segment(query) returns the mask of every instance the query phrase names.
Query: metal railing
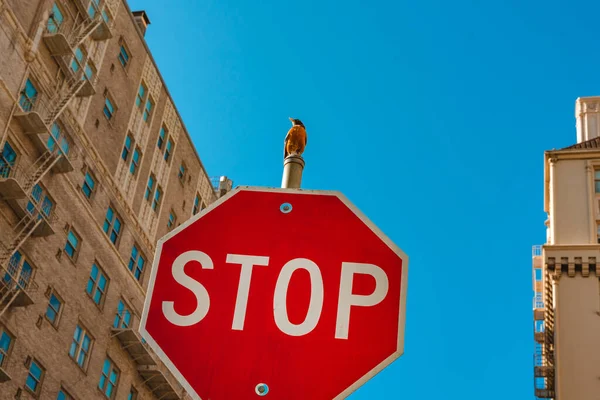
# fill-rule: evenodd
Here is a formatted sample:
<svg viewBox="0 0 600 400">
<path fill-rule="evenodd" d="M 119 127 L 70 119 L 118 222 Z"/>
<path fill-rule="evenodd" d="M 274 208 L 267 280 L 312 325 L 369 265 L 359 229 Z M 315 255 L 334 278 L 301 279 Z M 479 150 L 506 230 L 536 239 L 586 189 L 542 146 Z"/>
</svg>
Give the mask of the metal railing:
<svg viewBox="0 0 600 400">
<path fill-rule="evenodd" d="M 23 90 L 20 95 L 19 104 L 21 108 L 24 113 L 30 113 L 34 112 L 38 113 L 43 121 L 48 116 L 49 112 L 48 104 L 47 103 L 48 101 L 43 94 L 39 93 L 32 98 L 28 97 Z"/>
<path fill-rule="evenodd" d="M 13 255 L 10 260 L 7 267 L 6 273 L 3 278 L 3 282 L 8 285 L 14 284 L 15 288 L 23 290 L 27 290 L 29 286 L 32 275 L 32 269 L 27 270 L 23 269 L 25 262 L 21 257 L 16 257 Z"/>
<path fill-rule="evenodd" d="M 0 164 L 0 179 L 14 179 L 22 185 L 25 183 L 27 175 L 26 172 L 22 166 L 16 163 L 11 164 Z"/>
</svg>

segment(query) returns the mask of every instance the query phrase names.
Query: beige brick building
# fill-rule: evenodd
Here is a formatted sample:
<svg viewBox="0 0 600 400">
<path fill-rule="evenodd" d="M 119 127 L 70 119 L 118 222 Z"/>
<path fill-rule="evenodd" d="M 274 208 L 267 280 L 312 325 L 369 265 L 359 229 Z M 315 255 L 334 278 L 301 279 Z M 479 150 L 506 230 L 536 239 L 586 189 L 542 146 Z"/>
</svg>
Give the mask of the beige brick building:
<svg viewBox="0 0 600 400">
<path fill-rule="evenodd" d="M 52 399 L 182 399 L 188 396 L 139 336 L 137 330 L 157 239 L 216 199 L 217 195 L 194 147 L 143 39 L 149 21 L 144 12 L 132 13 L 124 0 L 0 0 L 0 399 L 29 398 Z M 232 188 L 229 180 L 221 179 L 219 194 Z"/>
<path fill-rule="evenodd" d="M 546 244 L 534 247 L 533 255 L 534 305 L 534 334 L 536 345 L 534 367 L 536 398 L 566 400 L 597 400 L 600 396 L 600 348 L 596 343 L 600 335 L 600 193 L 600 97 L 587 97 L 576 100 L 577 143 L 564 149 L 547 151 L 545 157 L 544 208 L 548 215 Z"/>
</svg>

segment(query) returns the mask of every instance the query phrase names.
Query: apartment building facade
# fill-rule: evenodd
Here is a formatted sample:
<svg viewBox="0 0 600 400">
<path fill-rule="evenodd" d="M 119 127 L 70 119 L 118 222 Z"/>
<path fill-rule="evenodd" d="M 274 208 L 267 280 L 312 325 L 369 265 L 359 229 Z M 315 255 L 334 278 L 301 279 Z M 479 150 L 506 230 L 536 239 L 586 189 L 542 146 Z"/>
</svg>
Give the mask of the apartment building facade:
<svg viewBox="0 0 600 400">
<path fill-rule="evenodd" d="M 548 216 L 546 221 L 547 233 L 546 244 L 533 247 L 534 321 L 534 332 L 535 346 L 534 362 L 535 396 L 539 399 L 582 400 L 596 400 L 600 394 L 600 348 L 595 342 L 600 336 L 600 193 L 600 97 L 577 98 L 576 111 L 577 143 L 566 148 L 545 152 L 544 167 L 544 209 Z"/>
<path fill-rule="evenodd" d="M 222 177 L 216 193 L 169 94 L 143 37 L 150 20 L 144 12 L 132 12 L 124 0 L 0 0 L 0 399 L 182 399 L 188 396 L 137 333 L 156 241 L 167 232 L 202 209 L 231 187 L 231 181 Z"/>
</svg>

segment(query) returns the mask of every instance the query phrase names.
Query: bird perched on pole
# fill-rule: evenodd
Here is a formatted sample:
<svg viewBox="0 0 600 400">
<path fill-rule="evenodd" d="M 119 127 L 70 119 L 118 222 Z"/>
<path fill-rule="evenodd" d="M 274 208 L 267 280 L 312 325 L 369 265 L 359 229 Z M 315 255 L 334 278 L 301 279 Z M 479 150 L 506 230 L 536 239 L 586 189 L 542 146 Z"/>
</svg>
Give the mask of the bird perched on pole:
<svg viewBox="0 0 600 400">
<path fill-rule="evenodd" d="M 305 147 L 307 143 L 307 135 L 305 127 L 303 123 L 298 119 L 289 118 L 292 123 L 292 128 L 288 132 L 284 140 L 284 159 L 289 155 L 293 154 L 301 156 L 304 151 Z"/>
</svg>

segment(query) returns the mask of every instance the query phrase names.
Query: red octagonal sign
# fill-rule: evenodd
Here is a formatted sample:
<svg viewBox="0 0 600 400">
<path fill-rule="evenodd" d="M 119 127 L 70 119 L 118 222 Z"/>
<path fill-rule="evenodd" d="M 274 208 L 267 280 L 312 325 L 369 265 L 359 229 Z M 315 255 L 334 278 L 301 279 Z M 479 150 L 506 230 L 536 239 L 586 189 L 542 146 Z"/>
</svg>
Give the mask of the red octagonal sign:
<svg viewBox="0 0 600 400">
<path fill-rule="evenodd" d="M 273 399 L 341 399 L 347 396 L 402 354 L 408 257 L 395 245 L 340 193 L 239 187 L 161 239 L 158 244 L 140 329 L 141 334 L 193 397 L 204 400 Z"/>
</svg>

